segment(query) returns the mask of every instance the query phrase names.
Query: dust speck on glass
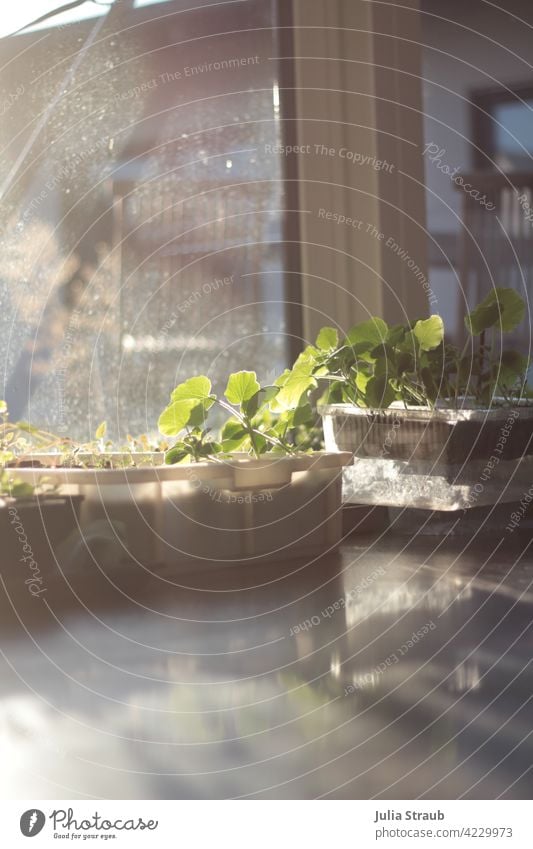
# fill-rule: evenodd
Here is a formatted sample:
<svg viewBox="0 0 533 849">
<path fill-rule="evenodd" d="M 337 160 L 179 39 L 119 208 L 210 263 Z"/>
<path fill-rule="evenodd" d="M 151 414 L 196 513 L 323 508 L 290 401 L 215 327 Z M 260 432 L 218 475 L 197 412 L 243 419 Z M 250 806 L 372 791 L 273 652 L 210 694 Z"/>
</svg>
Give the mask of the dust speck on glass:
<svg viewBox="0 0 533 849">
<path fill-rule="evenodd" d="M 270 151 L 281 139 L 274 3 L 267 0 L 222 3 L 118 0 L 106 5 L 89 2 L 13 35 L 20 28 L 62 4 L 35 0 L 3 16 L 0 44 L 0 144 L 0 240 L 2 250 L 0 332 L 1 396 L 7 399 L 12 416 L 88 439 L 98 422 L 107 419 L 113 436 L 124 437 L 127 431 L 151 431 L 172 387 L 193 373 L 208 373 L 215 386 L 231 371 L 252 366 L 264 382 L 284 368 L 287 360 L 283 273 L 285 201 L 282 161 Z"/>
</svg>

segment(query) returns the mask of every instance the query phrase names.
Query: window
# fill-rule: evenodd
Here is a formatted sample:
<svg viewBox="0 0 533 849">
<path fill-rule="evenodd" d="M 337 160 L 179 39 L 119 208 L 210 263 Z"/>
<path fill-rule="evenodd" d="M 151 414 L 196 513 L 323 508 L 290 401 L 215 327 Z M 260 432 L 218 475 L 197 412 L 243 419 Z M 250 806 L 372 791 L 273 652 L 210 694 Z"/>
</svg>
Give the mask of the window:
<svg viewBox="0 0 533 849">
<path fill-rule="evenodd" d="M 299 336 L 285 304 L 298 301 L 294 274 L 285 282 L 290 246 L 285 232 L 291 220 L 283 160 L 279 153 L 283 127 L 279 96 L 276 6 L 273 0 L 192 4 L 181 1 L 118 0 L 108 5 L 86 3 L 56 18 L 49 18 L 28 31 L 2 38 L 1 211 L 2 274 L 0 279 L 1 315 L 0 358 L 4 376 L 4 393 L 12 414 L 82 438 L 90 437 L 97 423 L 105 418 L 113 436 L 123 438 L 127 432 L 151 431 L 174 383 L 196 372 L 208 373 L 216 385 L 231 369 L 255 367 L 264 382 L 283 369 L 292 354 L 291 340 Z M 52 10 L 56 3 L 24 3 L 26 20 Z M 4 17 L 3 31 L 23 25 L 20 11 Z"/>
<path fill-rule="evenodd" d="M 533 171 L 533 85 L 518 87 L 514 91 L 502 90 L 476 93 L 472 99 L 475 105 L 474 118 L 474 141 L 478 148 L 476 166 L 483 169 L 496 165 L 504 171 Z"/>
</svg>

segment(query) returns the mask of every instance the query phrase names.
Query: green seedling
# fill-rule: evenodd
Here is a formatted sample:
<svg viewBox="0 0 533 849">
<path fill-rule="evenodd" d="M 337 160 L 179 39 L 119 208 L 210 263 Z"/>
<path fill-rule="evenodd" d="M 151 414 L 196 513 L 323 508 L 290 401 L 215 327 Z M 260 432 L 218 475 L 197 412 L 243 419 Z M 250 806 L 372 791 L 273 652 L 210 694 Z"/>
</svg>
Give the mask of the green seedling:
<svg viewBox="0 0 533 849">
<path fill-rule="evenodd" d="M 374 317 L 353 327 L 341 341 L 335 328 L 325 327 L 319 332 L 315 346 L 308 346 L 290 370 L 286 370 L 276 383 L 281 387 L 275 402 L 285 410 L 307 409 L 312 394 L 320 384 L 325 388 L 320 403 L 347 403 L 362 407 L 377 409 L 387 408 L 394 402 L 432 408 L 436 405 L 455 408 L 460 404 L 475 407 L 484 407 L 493 404 L 515 404 L 527 396 L 526 381 L 529 360 L 516 351 L 496 345 L 504 334 L 513 330 L 525 316 L 525 302 L 513 289 L 496 288 L 464 319 L 469 336 L 462 350 L 446 341 L 443 320 L 438 315 L 390 327 L 382 318 Z"/>
</svg>

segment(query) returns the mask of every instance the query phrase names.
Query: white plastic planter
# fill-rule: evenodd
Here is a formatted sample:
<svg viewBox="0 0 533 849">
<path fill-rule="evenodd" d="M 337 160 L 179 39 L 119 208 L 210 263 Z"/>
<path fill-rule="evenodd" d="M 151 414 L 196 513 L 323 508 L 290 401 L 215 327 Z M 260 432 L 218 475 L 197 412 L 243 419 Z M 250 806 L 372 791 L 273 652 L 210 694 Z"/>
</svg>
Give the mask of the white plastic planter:
<svg viewBox="0 0 533 849">
<path fill-rule="evenodd" d="M 396 404 L 384 410 L 365 409 L 346 404 L 324 405 L 319 410 L 323 418 L 325 441 L 327 450 L 350 451 L 355 461 L 344 470 L 343 500 L 361 503 L 447 511 L 519 501 L 530 486 L 533 474 L 533 405 L 484 409 L 404 408 Z"/>
<path fill-rule="evenodd" d="M 317 452 L 313 454 L 255 459 L 239 456 L 228 460 L 169 466 L 158 464 L 163 458 L 150 455 L 151 465 L 139 465 L 143 455 L 109 455 L 101 457 L 119 468 L 66 468 L 54 467 L 62 459 L 55 455 L 32 455 L 48 468 L 16 468 L 16 477 L 35 485 L 44 477 L 55 486 L 59 495 L 81 498 L 79 509 L 79 530 L 61 543 L 61 561 L 68 567 L 65 558 L 75 566 L 93 560 L 105 566 L 124 561 L 172 566 L 185 561 L 224 562 L 246 560 L 272 560 L 299 557 L 310 557 L 335 548 L 341 537 L 341 466 L 352 458 L 348 453 Z M 137 467 L 120 468 L 133 458 Z"/>
</svg>

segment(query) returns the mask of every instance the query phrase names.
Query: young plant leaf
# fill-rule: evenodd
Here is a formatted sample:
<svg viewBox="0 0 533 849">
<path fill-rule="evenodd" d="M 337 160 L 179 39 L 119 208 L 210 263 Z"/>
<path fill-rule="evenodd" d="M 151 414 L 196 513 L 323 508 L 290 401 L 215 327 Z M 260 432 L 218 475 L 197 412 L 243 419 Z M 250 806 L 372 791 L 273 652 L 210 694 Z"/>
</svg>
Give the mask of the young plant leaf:
<svg viewBox="0 0 533 849">
<path fill-rule="evenodd" d="M 104 421 L 100 423 L 95 432 L 95 439 L 97 440 L 101 440 L 105 437 L 107 430 L 107 426 L 106 421 Z"/>
<path fill-rule="evenodd" d="M 201 428 L 205 426 L 208 411 L 215 402 L 214 396 L 210 396 L 192 407 L 188 422 L 187 421 L 188 426 L 196 428 Z"/>
<path fill-rule="evenodd" d="M 211 381 L 206 376 L 200 375 L 188 379 L 176 387 L 171 394 L 171 401 L 188 400 L 201 401 L 210 397 L 211 387 Z"/>
<path fill-rule="evenodd" d="M 229 419 L 224 425 L 221 431 L 222 448 L 224 452 L 229 453 L 249 448 L 249 434 L 247 430 L 243 428 L 242 423 L 234 419 Z"/>
<path fill-rule="evenodd" d="M 396 358 L 396 367 L 397 375 L 401 376 L 406 373 L 414 371 L 415 367 L 415 360 L 412 354 L 408 352 L 404 351 L 398 351 Z"/>
<path fill-rule="evenodd" d="M 365 399 L 368 407 L 378 409 L 388 408 L 392 402 L 396 399 L 396 394 L 390 385 L 389 381 L 385 375 L 371 377 L 366 386 Z"/>
<path fill-rule="evenodd" d="M 259 455 L 266 453 L 269 447 L 269 444 L 267 440 L 263 435 L 263 434 L 257 431 L 254 431 L 254 441 L 255 449 Z"/>
<path fill-rule="evenodd" d="M 342 403 L 344 399 L 343 394 L 343 384 L 339 381 L 332 381 L 326 389 L 318 402 L 319 405 Z M 358 377 L 357 376 L 356 381 L 357 383 Z"/>
<path fill-rule="evenodd" d="M 252 418 L 276 397 L 280 390 L 279 386 L 268 386 L 262 388 L 257 392 L 248 400 L 242 402 L 242 409 L 244 413 L 248 418 Z"/>
<path fill-rule="evenodd" d="M 319 331 L 316 341 L 316 347 L 323 351 L 330 351 L 336 349 L 339 343 L 338 331 L 335 328 L 326 326 Z"/>
<path fill-rule="evenodd" d="M 158 428 L 161 433 L 166 436 L 176 436 L 183 430 L 190 420 L 192 410 L 198 406 L 198 401 L 194 399 L 182 399 L 171 402 L 160 415 L 158 421 Z"/>
<path fill-rule="evenodd" d="M 291 373 L 280 389 L 273 402 L 272 407 L 275 411 L 282 412 L 294 409 L 307 400 L 307 394 L 308 390 L 317 386 L 317 381 L 312 375 L 302 372 Z"/>
<path fill-rule="evenodd" d="M 465 325 L 472 335 L 478 335 L 483 331 L 492 327 L 497 327 L 504 332 L 512 331 L 523 319 L 525 311 L 525 303 L 522 297 L 514 290 L 510 288 L 497 288 L 491 290 L 484 300 L 470 313 L 465 318 Z"/>
<path fill-rule="evenodd" d="M 165 454 L 165 464 L 171 465 L 183 462 L 186 459 L 191 456 L 191 452 L 184 447 L 182 443 L 178 444 L 179 445 L 174 446 L 168 450 Z"/>
<path fill-rule="evenodd" d="M 480 334 L 484 331 L 496 325 L 499 317 L 499 310 L 497 304 L 493 302 L 489 304 L 480 304 L 470 313 L 464 319 L 466 327 L 471 334 L 475 336 Z"/>
<path fill-rule="evenodd" d="M 442 342 L 444 338 L 444 326 L 442 318 L 438 315 L 431 315 L 428 319 L 420 320 L 416 322 L 412 331 L 418 342 L 422 351 L 429 351 L 439 346 Z"/>
<path fill-rule="evenodd" d="M 385 341 L 389 344 L 394 346 L 403 341 L 406 333 L 406 328 L 402 325 L 395 325 L 389 329 Z"/>
<path fill-rule="evenodd" d="M 344 344 L 354 347 L 363 343 L 369 343 L 372 348 L 385 342 L 388 334 L 389 328 L 385 321 L 377 316 L 372 318 L 353 327 L 347 334 Z"/>
<path fill-rule="evenodd" d="M 497 288 L 494 293 L 493 297 L 498 301 L 502 318 L 498 322 L 503 332 L 511 332 L 522 320 L 525 313 L 525 303 L 522 297 L 514 290 L 510 288 Z"/>
<path fill-rule="evenodd" d="M 161 414 L 158 421 L 158 427 L 161 433 L 166 436 L 177 436 L 187 425 L 200 426 L 205 419 L 206 412 L 215 401 L 215 397 L 211 395 L 211 381 L 204 374 L 190 378 L 177 386 L 171 393 L 171 402 Z"/>
<path fill-rule="evenodd" d="M 260 385 L 257 379 L 255 371 L 241 371 L 231 374 L 229 377 L 225 392 L 226 399 L 232 404 L 239 405 L 253 397 L 260 389 Z"/>
<path fill-rule="evenodd" d="M 372 375 L 362 370 L 358 370 L 355 379 L 355 385 L 358 390 L 364 395 L 369 381 L 372 379 Z M 347 398 L 344 400 L 348 400 Z"/>
<path fill-rule="evenodd" d="M 294 409 L 302 402 L 305 402 L 308 390 L 318 385 L 314 373 L 318 351 L 309 345 L 297 358 L 292 370 L 285 370 L 281 376 L 275 380 L 275 385 L 281 388 L 271 403 L 271 409 L 279 413 Z"/>
</svg>

